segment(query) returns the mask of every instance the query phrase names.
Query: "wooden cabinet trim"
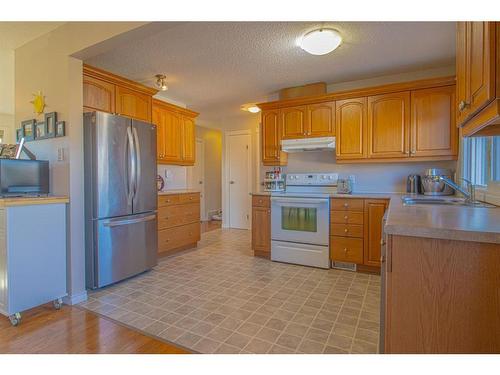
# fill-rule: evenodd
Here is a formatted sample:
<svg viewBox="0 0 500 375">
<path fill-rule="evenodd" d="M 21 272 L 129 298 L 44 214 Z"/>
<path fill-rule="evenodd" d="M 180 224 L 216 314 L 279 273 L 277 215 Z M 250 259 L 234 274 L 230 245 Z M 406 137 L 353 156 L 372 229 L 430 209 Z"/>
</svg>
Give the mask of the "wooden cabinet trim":
<svg viewBox="0 0 500 375">
<path fill-rule="evenodd" d="M 267 102 L 256 104 L 263 110 L 274 109 L 326 102 L 372 96 L 381 94 L 394 93 L 425 88 L 454 85 L 456 81 L 454 76 L 442 77 L 398 83 L 375 86 L 364 88 L 357 90 L 348 90 L 331 93 L 324 95 L 297 98 L 295 99 Z"/>
<path fill-rule="evenodd" d="M 100 80 L 105 81 L 136 91 L 152 96 L 158 93 L 158 90 L 141 84 L 125 78 L 107 71 L 85 64 L 83 64 L 83 74 L 89 76 L 96 78 Z"/>
</svg>

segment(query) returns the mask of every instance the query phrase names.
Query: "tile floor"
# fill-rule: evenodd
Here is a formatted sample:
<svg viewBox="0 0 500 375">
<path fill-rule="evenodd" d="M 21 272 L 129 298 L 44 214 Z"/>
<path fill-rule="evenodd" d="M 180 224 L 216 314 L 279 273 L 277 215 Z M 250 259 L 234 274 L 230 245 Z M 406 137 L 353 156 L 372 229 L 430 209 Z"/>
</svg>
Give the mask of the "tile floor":
<svg viewBox="0 0 500 375">
<path fill-rule="evenodd" d="M 154 270 L 107 288 L 89 294 L 89 299 L 81 306 L 158 337 L 200 353 L 378 353 L 380 276 L 335 270 L 325 270 L 279 263 L 253 257 L 250 247 L 250 231 L 220 229 L 204 233 L 197 249 L 162 259 Z"/>
</svg>

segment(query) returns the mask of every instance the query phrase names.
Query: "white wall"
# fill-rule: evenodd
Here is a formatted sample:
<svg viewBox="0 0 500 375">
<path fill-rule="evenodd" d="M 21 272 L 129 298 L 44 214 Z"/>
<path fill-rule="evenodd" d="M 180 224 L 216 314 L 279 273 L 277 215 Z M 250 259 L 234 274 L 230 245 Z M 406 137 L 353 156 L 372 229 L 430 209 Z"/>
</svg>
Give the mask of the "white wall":
<svg viewBox="0 0 500 375">
<path fill-rule="evenodd" d="M 4 130 L 4 137 L 2 141 L 4 143 L 15 143 L 15 121 L 14 117 L 15 110 L 14 93 L 15 89 L 14 84 L 15 61 L 14 57 L 15 55 L 13 50 L 6 50 L 0 49 L 0 130 Z"/>
</svg>

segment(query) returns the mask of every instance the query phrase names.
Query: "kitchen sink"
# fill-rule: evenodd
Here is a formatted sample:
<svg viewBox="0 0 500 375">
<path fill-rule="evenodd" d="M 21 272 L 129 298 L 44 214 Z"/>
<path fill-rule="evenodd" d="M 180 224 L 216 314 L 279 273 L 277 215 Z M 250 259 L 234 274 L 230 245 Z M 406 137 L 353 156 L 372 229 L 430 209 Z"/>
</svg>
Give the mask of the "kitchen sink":
<svg viewBox="0 0 500 375">
<path fill-rule="evenodd" d="M 416 197 L 402 196 L 403 205 L 407 206 L 412 205 L 444 205 L 465 206 L 472 207 L 493 208 L 497 206 L 486 203 L 481 202 L 477 202 L 471 203 L 462 198 L 457 198 L 425 197 Z"/>
</svg>

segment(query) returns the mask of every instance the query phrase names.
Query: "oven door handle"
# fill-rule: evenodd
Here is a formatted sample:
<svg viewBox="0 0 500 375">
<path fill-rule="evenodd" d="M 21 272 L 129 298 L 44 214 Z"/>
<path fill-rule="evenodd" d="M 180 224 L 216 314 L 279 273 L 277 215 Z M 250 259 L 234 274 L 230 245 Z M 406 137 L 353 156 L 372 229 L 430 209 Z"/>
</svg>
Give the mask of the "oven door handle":
<svg viewBox="0 0 500 375">
<path fill-rule="evenodd" d="M 275 197 L 271 197 L 271 201 L 274 203 L 283 204 L 298 204 L 302 203 L 309 204 L 328 204 L 328 199 L 308 198 L 289 198 Z"/>
</svg>

